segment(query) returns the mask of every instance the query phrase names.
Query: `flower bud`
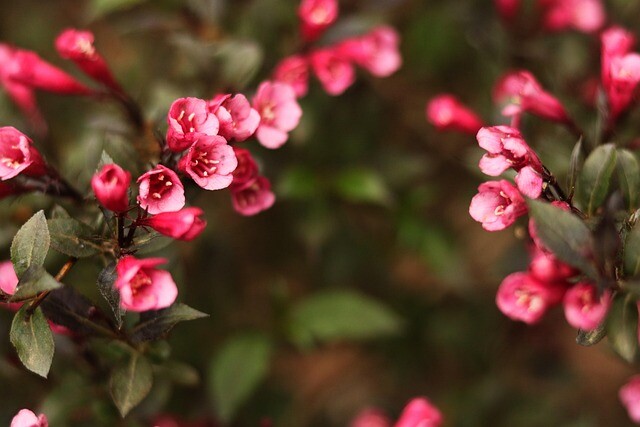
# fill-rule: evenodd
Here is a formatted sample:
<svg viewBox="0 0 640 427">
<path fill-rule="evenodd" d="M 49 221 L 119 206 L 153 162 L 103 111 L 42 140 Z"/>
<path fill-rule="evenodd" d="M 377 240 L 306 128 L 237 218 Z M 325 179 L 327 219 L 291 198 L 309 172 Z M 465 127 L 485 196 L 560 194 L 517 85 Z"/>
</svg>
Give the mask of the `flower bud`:
<svg viewBox="0 0 640 427">
<path fill-rule="evenodd" d="M 176 212 L 164 212 L 142 220 L 137 223 L 150 227 L 162 234 L 175 239 L 187 241 L 193 240 L 203 232 L 206 226 L 206 221 L 201 218 L 203 214 L 202 209 L 195 207 L 188 207 Z"/>
<path fill-rule="evenodd" d="M 423 397 L 419 397 L 412 400 L 407 404 L 394 427 L 438 427 L 442 425 L 443 421 L 442 413 L 427 399 Z"/>
<path fill-rule="evenodd" d="M 48 422 L 47 418 L 43 413 L 37 416 L 31 411 L 27 409 L 21 409 L 13 418 L 11 422 L 10 427 L 48 427 Z"/>
<path fill-rule="evenodd" d="M 4 181 L 12 178 L 22 173 L 26 175 L 36 177 L 46 174 L 46 166 L 42 158 L 30 139 L 25 134 L 10 126 L 0 127 L 0 180 Z"/>
<path fill-rule="evenodd" d="M 156 167 L 140 176 L 137 181 L 139 185 L 139 193 L 137 199 L 140 206 L 151 214 L 158 214 L 164 212 L 171 212 L 180 210 L 185 204 L 184 188 L 179 178 L 175 172 L 162 165 L 157 165 Z"/>
<path fill-rule="evenodd" d="M 483 125 L 481 119 L 470 109 L 458 101 L 454 96 L 447 94 L 443 94 L 435 97 L 428 103 L 426 110 L 426 115 L 429 122 L 441 131 L 452 130 L 475 135 Z"/>
<path fill-rule="evenodd" d="M 4 293 L 8 295 L 12 295 L 15 293 L 17 285 L 19 280 L 15 272 L 13 265 L 11 261 L 2 261 L 0 264 L 0 290 Z"/>
<path fill-rule="evenodd" d="M 623 405 L 626 409 L 629 417 L 634 423 L 640 423 L 640 375 L 636 375 L 631 377 L 624 386 L 619 389 L 619 398 Z"/>
<path fill-rule="evenodd" d="M 291 85 L 297 97 L 302 97 L 306 95 L 308 90 L 309 72 L 309 62 L 303 55 L 294 55 L 285 58 L 276 65 L 273 76 L 274 81 Z"/>
<path fill-rule="evenodd" d="M 123 309 L 140 312 L 165 308 L 173 304 L 177 296 L 177 287 L 169 272 L 154 268 L 159 265 L 166 263 L 167 259 L 159 258 L 136 259 L 132 256 L 125 256 L 119 260 L 116 267 L 117 277 L 114 286 L 120 293 L 120 304 Z"/>
<path fill-rule="evenodd" d="M 102 167 L 101 170 L 94 175 L 91 180 L 92 188 L 97 199 L 104 208 L 117 213 L 122 213 L 127 211 L 129 207 L 129 190 L 131 179 L 131 174 L 115 164 L 107 164 Z"/>
<path fill-rule="evenodd" d="M 320 37 L 325 30 L 335 22 L 338 16 L 338 0 L 302 0 L 297 12 L 301 22 L 301 32 L 304 39 L 310 42 L 315 40 Z"/>
</svg>

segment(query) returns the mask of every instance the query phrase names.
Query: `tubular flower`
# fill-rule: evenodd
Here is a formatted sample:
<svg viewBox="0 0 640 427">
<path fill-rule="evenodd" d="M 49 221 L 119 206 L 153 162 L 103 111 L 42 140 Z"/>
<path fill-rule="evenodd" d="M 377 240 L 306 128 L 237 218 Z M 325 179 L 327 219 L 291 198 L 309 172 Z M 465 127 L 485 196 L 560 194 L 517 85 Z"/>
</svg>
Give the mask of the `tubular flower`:
<svg viewBox="0 0 640 427">
<path fill-rule="evenodd" d="M 310 58 L 311 67 L 316 75 L 325 91 L 330 95 L 336 96 L 341 94 L 355 82 L 355 71 L 352 63 L 339 52 L 339 50 L 332 48 L 325 49 L 317 50 L 311 53 Z"/>
<path fill-rule="evenodd" d="M 31 411 L 27 409 L 22 409 L 14 416 L 11 422 L 10 427 L 48 427 L 48 422 L 47 418 L 44 414 L 36 415 Z"/>
<path fill-rule="evenodd" d="M 212 136 L 217 135 L 219 130 L 219 122 L 217 117 L 209 112 L 207 102 L 198 98 L 189 97 L 176 99 L 170 107 L 167 120 L 169 125 L 166 138 L 168 146 L 173 152 L 180 152 L 190 147 L 201 134 Z"/>
<path fill-rule="evenodd" d="M 519 116 L 525 111 L 549 120 L 564 123 L 569 123 L 571 122 L 562 104 L 554 97 L 543 89 L 542 87 L 531 73 L 527 71 L 522 70 L 512 72 L 507 74 L 500 79 L 494 90 L 494 97 L 495 101 L 504 105 L 502 114 L 509 117 Z"/>
<path fill-rule="evenodd" d="M 131 174 L 115 164 L 107 164 L 102 167 L 101 170 L 94 175 L 91 180 L 91 184 L 95 195 L 100 204 L 107 209 L 121 214 L 129 209 L 129 196 L 128 194 L 131 180 Z"/>
<path fill-rule="evenodd" d="M 488 151 L 480 161 L 479 166 L 482 172 L 491 176 L 498 176 L 508 169 L 511 168 L 518 172 L 515 178 L 518 188 L 522 194 L 532 198 L 537 198 L 541 195 L 543 184 L 543 171 L 542 164 L 536 153 L 527 144 L 517 129 L 505 126 L 482 127 L 477 134 L 477 140 L 481 148 Z"/>
<path fill-rule="evenodd" d="M 434 125 L 438 130 L 443 131 L 452 130 L 475 135 L 483 125 L 481 119 L 470 109 L 464 105 L 456 98 L 449 94 L 442 94 L 433 98 L 427 105 L 426 112 L 426 116 L 430 123 Z"/>
<path fill-rule="evenodd" d="M 564 292 L 564 287 L 554 283 L 548 283 L 539 281 L 529 274 L 521 272 L 517 272 L 509 275 L 503 280 L 498 290 L 496 298 L 496 303 L 500 311 L 511 319 L 521 321 L 528 324 L 533 324 L 539 321 L 546 312 L 548 308 L 560 302 Z"/>
<path fill-rule="evenodd" d="M 442 425 L 443 421 L 442 413 L 427 399 L 423 397 L 419 397 L 411 400 L 405 407 L 394 427 L 438 427 Z"/>
<path fill-rule="evenodd" d="M 387 26 L 381 26 L 374 29 L 365 35 L 352 39 L 346 40 L 339 45 L 339 49 L 346 58 L 352 60 L 375 76 L 380 77 L 387 77 L 396 72 L 402 66 L 402 58 L 399 50 L 400 36 L 394 28 Z"/>
<path fill-rule="evenodd" d="M 543 0 L 541 2 L 544 9 L 543 16 L 543 22 L 545 27 L 549 30 L 554 31 L 558 31 L 572 28 L 585 33 L 592 33 L 597 31 L 605 24 L 606 16 L 601 0 Z"/>
<path fill-rule="evenodd" d="M 244 95 L 240 94 L 233 95 L 227 94 L 217 95 L 213 100 L 209 102 L 209 111 L 217 117 L 220 124 L 219 134 L 228 140 L 243 141 L 252 135 L 256 130 L 260 121 L 260 116 L 256 110 L 252 108 L 249 102 Z"/>
<path fill-rule="evenodd" d="M 162 234 L 175 239 L 187 241 L 193 240 L 203 232 L 206 226 L 206 221 L 201 218 L 204 213 L 201 208 L 193 207 L 188 207 L 175 212 L 164 212 L 142 220 L 137 223 L 150 227 Z"/>
<path fill-rule="evenodd" d="M 605 318 L 611 303 L 611 293 L 607 290 L 598 298 L 598 292 L 595 286 L 589 283 L 578 283 L 570 288 L 565 294 L 563 302 L 565 316 L 569 324 L 575 328 L 586 330 L 592 330 L 599 326 Z"/>
<path fill-rule="evenodd" d="M 13 265 L 10 261 L 2 261 L 0 264 L 0 290 L 8 295 L 14 295 L 19 280 L 14 270 Z"/>
<path fill-rule="evenodd" d="M 309 71 L 309 62 L 303 55 L 293 55 L 285 58 L 276 65 L 273 75 L 273 80 L 277 82 L 284 83 L 291 85 L 297 97 L 302 97 L 306 95 L 308 91 Z"/>
<path fill-rule="evenodd" d="M 509 182 L 505 180 L 493 181 L 482 183 L 478 188 L 479 193 L 472 199 L 469 210 L 471 217 L 475 220 L 481 223 L 483 228 L 488 231 L 496 231 L 504 229 L 514 223 L 517 218 L 523 215 L 527 212 L 526 204 L 523 198 L 517 189 Z"/>
<path fill-rule="evenodd" d="M 12 178 L 22 173 L 31 176 L 43 176 L 46 172 L 46 166 L 42 158 L 30 139 L 25 134 L 10 126 L 0 127 L 0 180 L 4 181 Z"/>
<path fill-rule="evenodd" d="M 238 191 L 243 189 L 252 184 L 258 176 L 258 167 L 256 162 L 248 150 L 234 147 L 233 149 L 238 163 L 237 167 L 233 172 L 233 180 L 231 184 L 231 189 L 234 191 Z"/>
<path fill-rule="evenodd" d="M 293 89 L 290 85 L 282 83 L 265 81 L 258 88 L 257 92 L 252 101 L 253 107 L 259 112 L 261 119 L 260 124 L 256 132 L 256 136 L 259 142 L 267 148 L 274 149 L 278 148 L 284 144 L 288 138 L 288 133 L 296 127 L 299 123 L 302 111 L 296 99 L 295 93 Z"/>
<path fill-rule="evenodd" d="M 177 296 L 177 288 L 169 272 L 154 268 L 160 265 L 166 263 L 167 259 L 159 258 L 136 259 L 132 256 L 125 256 L 119 260 L 116 267 L 117 278 L 113 286 L 119 291 L 121 307 L 127 310 L 139 312 L 165 308 L 173 304 Z"/>
<path fill-rule="evenodd" d="M 178 165 L 179 169 L 187 174 L 201 187 L 208 190 L 216 190 L 228 187 L 231 183 L 233 179 L 232 172 L 237 168 L 237 161 L 232 147 L 228 145 L 226 140 L 220 136 L 214 136 L 200 135 L 181 160 Z"/>
<path fill-rule="evenodd" d="M 610 114 L 613 119 L 617 118 L 631 103 L 634 100 L 640 80 L 640 55 L 635 53 L 631 53 L 620 57 L 615 57 L 611 60 L 608 74 L 609 84 L 606 90 L 609 102 L 610 110 Z"/>
<path fill-rule="evenodd" d="M 635 375 L 629 379 L 627 383 L 619 389 L 619 398 L 626 409 L 629 417 L 634 423 L 640 423 L 640 375 Z"/>
<path fill-rule="evenodd" d="M 179 178 L 176 173 L 162 165 L 158 165 L 153 169 L 140 176 L 137 181 L 139 185 L 139 193 L 137 199 L 140 206 L 151 214 L 158 214 L 164 212 L 171 212 L 180 210 L 185 204 L 184 188 Z"/>
<path fill-rule="evenodd" d="M 301 26 L 300 30 L 303 37 L 306 41 L 313 41 L 320 37 L 325 30 L 335 22 L 338 16 L 338 0 L 302 0 L 298 10 L 298 15 L 301 22 Z"/>
<path fill-rule="evenodd" d="M 247 216 L 255 215 L 271 207 L 275 201 L 275 196 L 271 189 L 271 184 L 265 177 L 259 176 L 249 185 L 237 190 L 232 190 L 232 202 L 235 210 L 242 215 Z"/>
<path fill-rule="evenodd" d="M 611 83 L 611 63 L 614 58 L 622 57 L 629 53 L 635 44 L 636 40 L 634 35 L 622 27 L 614 26 L 602 32 L 600 39 L 601 41 L 601 78 L 605 91 L 609 92 Z"/>
</svg>

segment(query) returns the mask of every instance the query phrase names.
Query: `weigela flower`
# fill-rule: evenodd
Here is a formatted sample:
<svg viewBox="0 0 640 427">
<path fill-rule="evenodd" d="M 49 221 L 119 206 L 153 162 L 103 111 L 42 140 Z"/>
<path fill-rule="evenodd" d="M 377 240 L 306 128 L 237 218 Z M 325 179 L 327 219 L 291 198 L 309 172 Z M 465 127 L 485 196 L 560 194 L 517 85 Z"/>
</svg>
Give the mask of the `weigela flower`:
<svg viewBox="0 0 640 427">
<path fill-rule="evenodd" d="M 94 35 L 90 32 L 69 28 L 60 33 L 55 42 L 56 49 L 61 57 L 73 61 L 83 72 L 97 81 L 116 91 L 121 92 L 121 88 L 115 80 L 105 60 L 97 51 L 94 45 Z"/>
<path fill-rule="evenodd" d="M 36 415 L 31 410 L 25 409 L 21 409 L 12 419 L 10 427 L 48 427 L 48 422 L 47 418 L 44 414 Z"/>
<path fill-rule="evenodd" d="M 444 94 L 434 97 L 427 105 L 426 112 L 426 116 L 430 123 L 434 125 L 437 129 L 443 131 L 452 130 L 475 135 L 483 125 L 481 119 L 470 109 L 464 105 L 452 95 L 448 94 Z"/>
<path fill-rule="evenodd" d="M 518 130 L 507 126 L 482 127 L 477 134 L 477 140 L 481 148 L 488 151 L 480 161 L 479 166 L 482 172 L 491 176 L 498 176 L 510 168 L 518 172 L 515 178 L 516 183 L 521 193 L 532 198 L 537 198 L 541 195 L 543 184 L 542 175 L 543 171 L 542 164 L 536 153 L 527 144 Z"/>
<path fill-rule="evenodd" d="M 0 290 L 9 296 L 14 294 L 19 281 L 14 269 L 13 264 L 9 261 L 2 261 L 0 264 Z"/>
<path fill-rule="evenodd" d="M 490 231 L 496 231 L 504 229 L 514 223 L 517 218 L 523 215 L 527 212 L 527 207 L 523 197 L 517 189 L 509 182 L 505 180 L 493 181 L 482 183 L 478 188 L 479 193 L 472 199 L 469 210 L 471 217 L 475 220 L 481 223 L 484 229 Z"/>
<path fill-rule="evenodd" d="M 521 7 L 521 0 L 494 0 L 494 4 L 501 18 L 504 22 L 508 24 L 512 24 L 518 13 Z"/>
<path fill-rule="evenodd" d="M 42 158 L 30 139 L 25 134 L 10 126 L 0 127 L 0 180 L 4 181 L 12 178 L 22 173 L 31 176 L 43 176 L 46 172 L 46 166 Z"/>
<path fill-rule="evenodd" d="M 119 260 L 116 267 L 117 278 L 113 286 L 119 291 L 121 307 L 127 310 L 139 312 L 165 308 L 173 304 L 177 296 L 177 288 L 169 272 L 155 268 L 168 261 L 163 258 L 157 258 L 137 259 L 132 256 L 125 256 Z"/>
<path fill-rule="evenodd" d="M 275 203 L 275 196 L 271 189 L 271 183 L 264 177 L 260 176 L 250 183 L 252 184 L 246 186 L 241 189 L 237 190 L 232 189 L 232 201 L 235 211 L 245 216 L 251 216 L 270 208 Z"/>
<path fill-rule="evenodd" d="M 563 123 L 569 123 L 570 120 L 562 104 L 554 97 L 543 89 L 542 87 L 531 73 L 527 71 L 522 70 L 509 73 L 502 77 L 497 84 L 494 90 L 494 98 L 497 103 L 504 104 L 502 114 L 509 117 L 521 115 L 524 112 L 528 112 L 546 119 Z"/>
<path fill-rule="evenodd" d="M 320 37 L 325 30 L 335 22 L 338 16 L 338 0 L 302 0 L 298 10 L 298 15 L 301 21 L 301 32 L 304 39 L 308 41 L 313 41 Z"/>
<path fill-rule="evenodd" d="M 157 165 L 156 167 L 140 176 L 137 181 L 139 185 L 139 193 L 137 199 L 140 207 L 146 210 L 151 214 L 158 214 L 164 212 L 178 211 L 184 207 L 185 203 L 184 188 L 179 178 L 174 171 L 162 165 Z"/>
<path fill-rule="evenodd" d="M 312 69 L 326 92 L 331 95 L 340 95 L 355 82 L 355 70 L 350 60 L 340 54 L 339 50 L 332 48 L 327 48 L 313 51 L 310 56 L 310 61 Z"/>
<path fill-rule="evenodd" d="M 216 95 L 213 100 L 209 102 L 209 111 L 217 116 L 220 125 L 219 134 L 228 140 L 243 141 L 252 135 L 256 130 L 260 121 L 260 116 L 256 110 L 252 108 L 249 102 L 244 95 L 240 94 L 232 95 L 228 94 Z"/>
<path fill-rule="evenodd" d="M 388 77 L 399 69 L 402 64 L 402 58 L 399 50 L 400 36 L 394 28 L 387 26 L 381 26 L 375 28 L 370 32 L 360 37 L 346 40 L 339 45 L 339 49 L 344 57 L 352 60 L 375 76 L 380 77 Z"/>
<path fill-rule="evenodd" d="M 619 390 L 619 398 L 623 405 L 626 409 L 629 417 L 634 423 L 640 423 L 640 375 L 635 375 L 629 379 L 625 385 Z"/>
<path fill-rule="evenodd" d="M 532 276 L 537 279 L 544 282 L 563 282 L 579 273 L 574 268 L 564 263 L 558 259 L 551 253 L 544 250 L 533 244 L 533 248 L 531 258 L 529 265 L 529 271 Z"/>
<path fill-rule="evenodd" d="M 611 61 L 615 58 L 622 57 L 629 53 L 635 44 L 636 38 L 632 33 L 621 27 L 614 26 L 602 32 L 600 39 L 601 41 L 601 77 L 604 88 L 608 92 L 611 82 Z"/>
<path fill-rule="evenodd" d="M 261 119 L 260 124 L 256 132 L 256 136 L 259 142 L 264 146 L 271 149 L 275 149 L 283 145 L 288 138 L 288 133 L 298 125 L 302 112 L 293 89 L 290 85 L 282 83 L 265 81 L 258 88 L 257 92 L 252 101 L 253 107 L 259 112 Z"/>
<path fill-rule="evenodd" d="M 90 95 L 95 94 L 95 91 L 87 87 L 65 72 L 39 57 L 35 52 L 20 50 L 16 50 L 6 70 L 8 78 L 30 87 L 51 92 L 68 95 Z"/>
<path fill-rule="evenodd" d="M 200 135 L 181 160 L 179 161 L 178 168 L 187 174 L 201 187 L 208 190 L 216 190 L 228 187 L 231 183 L 233 179 L 232 173 L 238 164 L 232 147 L 228 145 L 226 140 L 220 136 L 214 136 Z"/>
<path fill-rule="evenodd" d="M 166 138 L 168 146 L 173 152 L 180 152 L 190 147 L 201 134 L 212 136 L 218 134 L 219 128 L 219 122 L 217 117 L 210 112 L 206 101 L 198 98 L 189 97 L 176 99 L 170 107 L 168 115 L 168 129 Z"/>
<path fill-rule="evenodd" d="M 405 407 L 394 427 L 438 427 L 442 425 L 443 421 L 442 413 L 427 399 L 423 397 L 419 397 L 411 400 Z"/>
<path fill-rule="evenodd" d="M 308 59 L 301 55 L 293 55 L 282 59 L 276 66 L 273 75 L 273 80 L 279 82 L 291 85 L 297 97 L 302 97 L 306 95 L 308 90 L 309 72 L 309 64 Z"/>
<path fill-rule="evenodd" d="M 500 311 L 509 318 L 531 324 L 538 322 L 546 312 L 548 308 L 560 302 L 564 293 L 565 287 L 555 283 L 542 282 L 527 273 L 522 272 L 518 272 L 509 275 L 503 280 L 498 290 L 496 298 L 496 303 Z"/>
<path fill-rule="evenodd" d="M 606 90 L 609 102 L 610 112 L 611 119 L 614 119 L 629 106 L 635 97 L 640 79 L 640 55 L 635 53 L 630 53 L 623 56 L 611 58 L 610 67 L 608 71 L 609 84 Z"/>
<path fill-rule="evenodd" d="M 193 207 L 188 207 L 175 212 L 164 212 L 139 221 L 138 224 L 150 227 L 162 234 L 175 239 L 187 241 L 193 240 L 203 232 L 206 226 L 206 221 L 201 218 L 204 213 L 201 208 Z"/>
<path fill-rule="evenodd" d="M 601 324 L 605 317 L 611 304 L 611 293 L 607 289 L 598 297 L 598 291 L 594 284 L 581 282 L 573 286 L 566 292 L 563 302 L 565 316 L 569 324 L 575 328 L 586 330 L 593 330 Z"/>
<path fill-rule="evenodd" d="M 254 180 L 258 177 L 258 167 L 256 162 L 248 150 L 234 147 L 233 149 L 238 163 L 237 167 L 233 172 L 233 180 L 231 184 L 231 188 L 236 191 L 241 190 L 252 184 Z"/>
<path fill-rule="evenodd" d="M 91 178 L 91 184 L 96 198 L 103 207 L 114 212 L 122 213 L 128 210 L 129 206 L 129 190 L 131 179 L 131 174 L 115 164 L 106 164 Z"/>
<path fill-rule="evenodd" d="M 352 420 L 349 427 L 391 427 L 391 422 L 386 416 L 386 415 L 379 410 L 374 408 L 372 408 L 363 410 L 354 420 Z"/>
<path fill-rule="evenodd" d="M 587 33 L 592 33 L 598 30 L 604 25 L 606 18 L 604 8 L 600 0 L 544 0 L 540 2 L 543 7 L 543 22 L 545 27 L 549 30 L 554 31 L 558 31 L 572 28 Z"/>
</svg>

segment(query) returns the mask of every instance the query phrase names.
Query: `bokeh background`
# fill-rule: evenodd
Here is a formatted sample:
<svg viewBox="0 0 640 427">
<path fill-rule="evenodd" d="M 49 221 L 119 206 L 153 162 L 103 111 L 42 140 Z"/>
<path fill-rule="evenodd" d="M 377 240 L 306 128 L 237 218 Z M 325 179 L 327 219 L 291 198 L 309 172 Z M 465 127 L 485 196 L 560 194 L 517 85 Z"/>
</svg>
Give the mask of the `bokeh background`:
<svg viewBox="0 0 640 427">
<path fill-rule="evenodd" d="M 233 213 L 228 192 L 199 192 L 192 203 L 205 208 L 209 227 L 197 241 L 163 248 L 180 289 L 179 300 L 209 314 L 210 318 L 178 325 L 157 352 L 175 362 L 158 373 L 152 394 L 125 421 L 120 420 L 104 389 L 105 378 L 85 367 L 70 339 L 59 338 L 50 380 L 42 380 L 20 368 L 7 337 L 12 313 L 0 312 L 0 390 L 0 421 L 5 422 L 22 406 L 46 411 L 52 426 L 149 425 L 158 413 L 215 425 L 257 426 L 269 419 L 277 426 L 345 426 L 362 409 L 375 405 L 395 417 L 410 398 L 425 394 L 442 410 L 449 426 L 560 426 L 583 427 L 631 425 L 617 399 L 617 388 L 635 371 L 613 356 L 605 341 L 592 348 L 579 347 L 559 308 L 548 314 L 540 324 L 531 327 L 508 320 L 494 306 L 495 291 L 503 276 L 527 266 L 523 224 L 501 233 L 487 233 L 468 216 L 468 204 L 482 178 L 476 166 L 480 155 L 473 137 L 436 132 L 424 119 L 425 102 L 438 93 L 451 92 L 478 111 L 489 124 L 504 123 L 491 99 L 491 86 L 504 71 L 517 66 L 530 69 L 589 130 L 596 116 L 582 103 L 582 83 L 599 72 L 598 39 L 583 34 L 504 30 L 489 0 L 341 0 L 341 19 L 320 41 L 327 44 L 384 22 L 399 29 L 404 66 L 386 80 L 359 73 L 357 83 L 340 97 L 329 97 L 314 80 L 309 95 L 301 101 L 304 119 L 283 148 L 273 152 L 247 142 L 274 185 L 278 203 L 270 210 L 250 219 Z M 165 113 L 174 98 L 186 96 L 210 97 L 220 91 L 252 92 L 279 60 L 299 48 L 295 0 L 26 0 L 1 3 L 0 40 L 33 50 L 82 79 L 77 71 L 54 54 L 53 39 L 65 27 L 89 28 L 96 33 L 96 44 L 122 83 L 163 131 Z M 126 123 L 115 106 L 42 93 L 37 97 L 51 130 L 49 138 L 35 143 L 76 184 L 85 190 L 104 147 L 122 164 L 132 159 L 120 131 Z M 564 177 L 574 137 L 562 129 L 532 118 L 524 122 L 524 133 L 550 170 Z M 7 259 L 10 240 L 17 229 L 36 209 L 52 205 L 41 197 L 27 196 L 0 202 L 0 253 Z M 606 4 L 611 20 L 637 29 L 640 3 L 617 0 Z M 94 283 L 98 268 L 90 263 L 72 269 L 67 282 L 99 300 Z M 5 96 L 0 95 L 0 124 L 29 129 Z"/>
</svg>

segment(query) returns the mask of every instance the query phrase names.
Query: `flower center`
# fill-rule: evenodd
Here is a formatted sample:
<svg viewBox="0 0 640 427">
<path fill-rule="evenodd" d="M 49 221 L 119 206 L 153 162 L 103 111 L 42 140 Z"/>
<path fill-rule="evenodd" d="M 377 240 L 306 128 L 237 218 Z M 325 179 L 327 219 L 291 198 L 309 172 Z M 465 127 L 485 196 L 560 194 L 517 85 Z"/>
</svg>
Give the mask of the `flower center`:
<svg viewBox="0 0 640 427">
<path fill-rule="evenodd" d="M 143 271 L 138 271 L 136 275 L 131 279 L 130 284 L 131 292 L 134 297 L 139 293 L 152 284 L 151 278 Z"/>
<path fill-rule="evenodd" d="M 167 192 L 171 191 L 173 184 L 165 175 L 164 173 L 160 173 L 151 177 L 149 184 L 149 194 L 151 194 L 151 197 L 157 200 L 161 199 Z"/>
<path fill-rule="evenodd" d="M 209 158 L 212 153 L 205 151 L 199 151 L 197 157 L 192 158 L 191 164 L 191 168 L 194 172 L 200 176 L 207 177 L 215 173 L 221 160 L 218 160 Z"/>
</svg>

